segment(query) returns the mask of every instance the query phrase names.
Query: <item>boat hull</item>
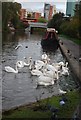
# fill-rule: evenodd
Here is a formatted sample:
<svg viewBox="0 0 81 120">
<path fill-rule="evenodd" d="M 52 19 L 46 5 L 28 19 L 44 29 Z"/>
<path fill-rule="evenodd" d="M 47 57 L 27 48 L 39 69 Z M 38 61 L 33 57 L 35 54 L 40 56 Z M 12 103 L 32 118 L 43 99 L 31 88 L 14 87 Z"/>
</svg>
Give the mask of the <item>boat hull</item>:
<svg viewBox="0 0 81 120">
<path fill-rule="evenodd" d="M 42 39 L 41 42 L 42 49 L 43 48 L 52 49 L 56 50 L 54 49 L 58 49 L 59 45 L 59 42 L 56 40 L 50 39 L 46 40 Z"/>
</svg>

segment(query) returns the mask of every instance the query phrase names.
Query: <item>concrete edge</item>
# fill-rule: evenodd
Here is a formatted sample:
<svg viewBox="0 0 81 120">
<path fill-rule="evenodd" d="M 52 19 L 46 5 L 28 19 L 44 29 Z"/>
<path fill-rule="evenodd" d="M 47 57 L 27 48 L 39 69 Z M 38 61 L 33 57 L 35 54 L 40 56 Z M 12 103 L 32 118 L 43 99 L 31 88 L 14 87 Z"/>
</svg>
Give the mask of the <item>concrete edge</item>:
<svg viewBox="0 0 81 120">
<path fill-rule="evenodd" d="M 81 84 L 81 70 L 80 72 L 81 69 L 78 62 L 72 57 L 71 58 L 70 53 L 67 52 L 68 49 L 63 45 L 65 44 L 62 44 L 59 40 L 59 46 L 61 51 L 66 58 L 73 72 Z"/>
</svg>

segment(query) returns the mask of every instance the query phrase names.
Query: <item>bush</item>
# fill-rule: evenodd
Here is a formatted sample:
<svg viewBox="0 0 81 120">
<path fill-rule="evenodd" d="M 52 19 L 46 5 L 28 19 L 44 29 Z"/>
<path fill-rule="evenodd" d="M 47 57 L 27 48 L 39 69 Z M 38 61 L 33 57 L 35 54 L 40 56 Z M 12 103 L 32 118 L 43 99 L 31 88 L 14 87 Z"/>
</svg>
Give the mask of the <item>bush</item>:
<svg viewBox="0 0 81 120">
<path fill-rule="evenodd" d="M 70 21 L 65 21 L 65 22 L 61 24 L 60 28 L 60 32 L 64 34 L 69 35 L 69 36 L 78 38 L 79 36 L 79 23 L 78 19 L 73 19 Z"/>
<path fill-rule="evenodd" d="M 45 23 L 48 21 L 44 18 L 38 18 L 38 22 Z"/>
<path fill-rule="evenodd" d="M 57 15 L 56 13 L 50 21 L 49 21 L 47 26 L 50 28 L 54 28 L 59 31 L 60 25 L 62 24 L 63 18 L 63 13 L 57 13 Z"/>
</svg>

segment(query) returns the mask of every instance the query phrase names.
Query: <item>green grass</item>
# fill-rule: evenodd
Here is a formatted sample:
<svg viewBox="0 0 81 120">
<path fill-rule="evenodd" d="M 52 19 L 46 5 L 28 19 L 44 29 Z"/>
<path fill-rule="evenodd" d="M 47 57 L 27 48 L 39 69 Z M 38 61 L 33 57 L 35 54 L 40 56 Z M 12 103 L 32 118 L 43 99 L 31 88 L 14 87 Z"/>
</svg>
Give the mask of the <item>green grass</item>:
<svg viewBox="0 0 81 120">
<path fill-rule="evenodd" d="M 47 118 L 47 120 L 49 120 L 51 116 L 51 112 L 48 110 L 46 106 L 48 105 L 46 104 L 49 104 L 58 108 L 59 110 L 57 116 L 60 118 L 71 118 L 76 108 L 79 103 L 80 99 L 80 95 L 79 91 L 75 90 L 70 92 L 69 92 L 64 96 L 66 96 L 68 100 L 64 106 L 60 106 L 59 101 L 62 97 L 63 96 L 53 96 L 53 97 L 41 100 L 39 102 L 31 104 L 32 105 L 20 107 L 14 110 L 9 110 L 11 111 L 4 112 L 2 116 L 3 116 L 3 120 L 9 119 L 12 118 L 36 118 L 34 119 L 39 118 Z"/>
<path fill-rule="evenodd" d="M 79 45 L 81 45 L 81 39 L 73 38 L 70 37 L 66 35 L 61 34 L 61 35 L 58 36 L 66 38 L 68 40 L 70 40 Z"/>
</svg>

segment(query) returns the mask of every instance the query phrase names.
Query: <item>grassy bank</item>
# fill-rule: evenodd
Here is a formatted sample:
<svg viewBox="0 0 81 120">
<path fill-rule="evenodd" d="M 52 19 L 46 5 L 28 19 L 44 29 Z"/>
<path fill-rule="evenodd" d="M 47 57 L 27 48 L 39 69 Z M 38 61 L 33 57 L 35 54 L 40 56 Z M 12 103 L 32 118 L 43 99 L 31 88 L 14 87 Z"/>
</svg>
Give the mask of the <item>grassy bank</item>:
<svg viewBox="0 0 81 120">
<path fill-rule="evenodd" d="M 46 120 L 49 120 L 50 119 L 52 114 L 50 110 L 48 109 L 48 105 L 52 105 L 50 106 L 55 107 L 58 109 L 57 116 L 59 118 L 71 118 L 80 100 L 80 92 L 77 90 L 72 91 L 68 92 L 65 96 L 67 99 L 67 101 L 65 105 L 64 106 L 60 106 L 59 101 L 62 97 L 62 95 L 54 96 L 53 97 L 38 101 L 38 102 L 25 106 L 20 107 L 15 109 L 16 110 L 11 110 L 3 113 L 3 120 L 7 120 L 18 119 L 23 119 L 21 120 L 29 118 L 31 118 L 29 119 L 36 118 L 34 119 L 39 118 L 46 118 Z"/>
<path fill-rule="evenodd" d="M 60 34 L 59 37 L 62 37 L 68 39 L 66 40 L 70 40 L 79 45 L 81 45 L 81 39 L 73 38 L 70 37 L 66 35 Z"/>
</svg>

